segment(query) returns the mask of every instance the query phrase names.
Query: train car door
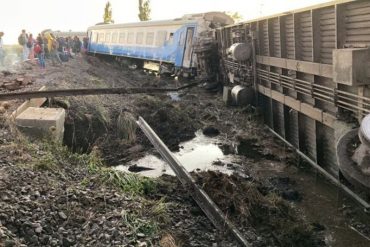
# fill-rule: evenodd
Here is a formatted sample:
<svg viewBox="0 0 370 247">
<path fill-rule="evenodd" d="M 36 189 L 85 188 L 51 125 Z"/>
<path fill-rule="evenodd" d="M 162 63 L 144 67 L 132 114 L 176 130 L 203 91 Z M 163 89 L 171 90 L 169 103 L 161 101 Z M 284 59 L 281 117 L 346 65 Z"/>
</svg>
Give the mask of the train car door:
<svg viewBox="0 0 370 247">
<path fill-rule="evenodd" d="M 194 27 L 188 27 L 186 33 L 186 38 L 184 52 L 183 60 L 182 62 L 182 66 L 186 68 L 190 68 L 192 64 L 192 53 L 193 49 L 192 49 L 194 33 Z"/>
<path fill-rule="evenodd" d="M 93 33 L 95 32 L 91 31 L 89 32 L 88 33 L 88 45 L 87 49 L 90 53 L 91 51 L 91 44 L 93 41 Z M 97 36 L 96 33 L 95 35 Z M 96 38 L 97 40 L 97 37 Z"/>
</svg>

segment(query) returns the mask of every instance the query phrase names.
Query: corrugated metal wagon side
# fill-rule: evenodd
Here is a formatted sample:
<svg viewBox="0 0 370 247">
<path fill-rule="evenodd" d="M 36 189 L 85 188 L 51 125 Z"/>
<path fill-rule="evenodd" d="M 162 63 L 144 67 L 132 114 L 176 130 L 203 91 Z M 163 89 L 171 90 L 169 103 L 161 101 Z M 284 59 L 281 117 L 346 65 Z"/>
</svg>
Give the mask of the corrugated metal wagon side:
<svg viewBox="0 0 370 247">
<path fill-rule="evenodd" d="M 237 83 L 254 86 L 258 92 L 258 105 L 263 108 L 264 120 L 267 125 L 311 160 L 316 163 L 334 176 L 339 178 L 339 171 L 336 155 L 336 146 L 338 138 L 344 133 L 350 129 L 357 126 L 363 117 L 370 113 L 370 1 L 336 1 L 290 12 L 228 26 L 217 30 L 217 36 L 220 56 L 222 61 L 221 68 L 225 84 Z M 255 78 L 251 76 L 249 81 L 231 81 L 230 71 L 225 74 L 225 70 L 232 62 L 227 51 L 236 42 L 251 43 L 255 51 Z M 235 41 L 235 27 L 245 30 L 245 35 L 242 40 Z M 241 68 L 243 63 L 234 61 L 235 65 Z"/>
</svg>

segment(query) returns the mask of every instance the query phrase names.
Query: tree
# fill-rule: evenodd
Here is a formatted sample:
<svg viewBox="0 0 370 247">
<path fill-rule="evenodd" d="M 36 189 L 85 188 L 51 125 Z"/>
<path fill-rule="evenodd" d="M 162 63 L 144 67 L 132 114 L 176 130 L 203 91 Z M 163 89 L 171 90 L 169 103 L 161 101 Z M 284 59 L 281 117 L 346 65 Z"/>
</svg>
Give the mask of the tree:
<svg viewBox="0 0 370 247">
<path fill-rule="evenodd" d="M 114 23 L 114 22 L 112 18 L 112 8 L 110 2 L 108 1 L 105 6 L 104 13 L 103 17 L 104 21 L 105 24 Z"/>
<path fill-rule="evenodd" d="M 139 0 L 139 12 L 138 16 L 141 22 L 142 21 L 147 21 L 151 19 L 150 16 L 151 12 L 150 5 L 150 0 Z"/>
<path fill-rule="evenodd" d="M 239 13 L 237 12 L 226 12 L 226 14 L 230 16 L 235 22 L 241 22 L 239 21 L 243 20 L 243 16 Z"/>
</svg>

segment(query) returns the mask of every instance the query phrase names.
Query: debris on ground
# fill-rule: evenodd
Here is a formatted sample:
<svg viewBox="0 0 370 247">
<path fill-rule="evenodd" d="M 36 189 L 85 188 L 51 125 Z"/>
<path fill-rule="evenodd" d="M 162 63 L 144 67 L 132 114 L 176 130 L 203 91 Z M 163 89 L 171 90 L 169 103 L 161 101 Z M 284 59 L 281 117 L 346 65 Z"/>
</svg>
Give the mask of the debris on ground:
<svg viewBox="0 0 370 247">
<path fill-rule="evenodd" d="M 323 228 L 318 222 L 311 222 L 304 217 L 304 212 L 299 212 L 291 205 L 301 200 L 305 196 L 294 190 L 295 182 L 283 175 L 273 178 L 266 172 L 262 174 L 261 169 L 268 171 L 295 164 L 293 151 L 281 147 L 280 143 L 274 142 L 259 120 L 258 114 L 250 109 L 224 107 L 221 97 L 197 87 L 181 91 L 181 97 L 175 100 L 169 95 L 112 95 L 60 98 L 50 99 L 45 105 L 65 108 L 67 115 L 65 123 L 64 146 L 46 141 L 31 143 L 21 137 L 5 119 L 22 101 L 1 102 L 3 110 L 0 126 L 0 246 L 72 246 L 76 245 L 91 246 L 161 246 L 165 247 L 184 246 L 236 246 L 235 241 L 215 228 L 175 177 L 165 175 L 156 179 L 142 177 L 134 174 L 119 172 L 113 168 L 118 165 L 125 165 L 135 172 L 147 169 L 129 162 L 150 154 L 157 153 L 145 136 L 135 125 L 138 115 L 143 117 L 172 151 L 179 151 L 182 142 L 192 139 L 197 130 L 203 130 L 206 135 L 217 137 L 219 146 L 225 155 L 239 156 L 239 161 L 234 163 L 218 161 L 213 164 L 232 166 L 234 174 L 230 176 L 222 173 L 209 171 L 192 174 L 197 182 L 241 230 L 255 246 L 323 246 Z M 112 60 L 89 56 L 83 56 L 72 60 L 61 67 L 51 67 L 42 72 L 30 63 L 11 71 L 0 74 L 0 78 L 22 86 L 18 90 L 36 90 L 45 85 L 50 89 L 65 88 L 109 87 L 178 87 L 178 81 L 123 68 Z"/>
</svg>

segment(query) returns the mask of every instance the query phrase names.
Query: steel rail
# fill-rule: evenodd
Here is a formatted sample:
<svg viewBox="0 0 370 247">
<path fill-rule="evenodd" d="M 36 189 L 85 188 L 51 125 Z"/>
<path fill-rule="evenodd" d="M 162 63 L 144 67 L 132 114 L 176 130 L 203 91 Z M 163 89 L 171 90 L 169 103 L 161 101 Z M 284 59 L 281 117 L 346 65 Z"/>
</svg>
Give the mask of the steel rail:
<svg viewBox="0 0 370 247">
<path fill-rule="evenodd" d="M 211 221 L 215 227 L 222 231 L 224 231 L 232 234 L 235 239 L 243 246 L 249 247 L 251 245 L 242 235 L 235 227 L 232 223 L 222 212 L 219 208 L 199 185 L 196 184 L 194 180 L 189 173 L 171 152 L 158 136 L 142 117 L 139 117 L 137 123 L 138 125 L 164 159 L 169 165 L 175 173 L 177 177 L 183 185 L 189 192 L 193 198 L 199 206 Z"/>
<path fill-rule="evenodd" d="M 357 201 L 359 203 L 366 209 L 364 210 L 369 210 L 370 208 L 370 204 L 360 197 L 354 192 L 346 186 L 343 184 L 336 178 L 315 162 L 312 160 L 305 154 L 299 150 L 281 136 L 272 129 L 268 128 L 270 132 L 280 139 L 282 141 L 296 152 L 313 167 L 326 178 L 330 181 L 335 185 L 341 189 L 351 197 Z"/>
<path fill-rule="evenodd" d="M 41 98 L 58 97 L 72 96 L 95 95 L 118 94 L 140 94 L 145 93 L 150 94 L 170 92 L 173 92 L 192 87 L 197 85 L 200 83 L 192 83 L 190 84 L 176 88 L 131 88 L 95 88 L 73 89 L 57 89 L 41 91 L 32 91 L 18 92 L 6 93 L 0 94 L 0 101 L 6 100 L 23 99 Z"/>
</svg>

